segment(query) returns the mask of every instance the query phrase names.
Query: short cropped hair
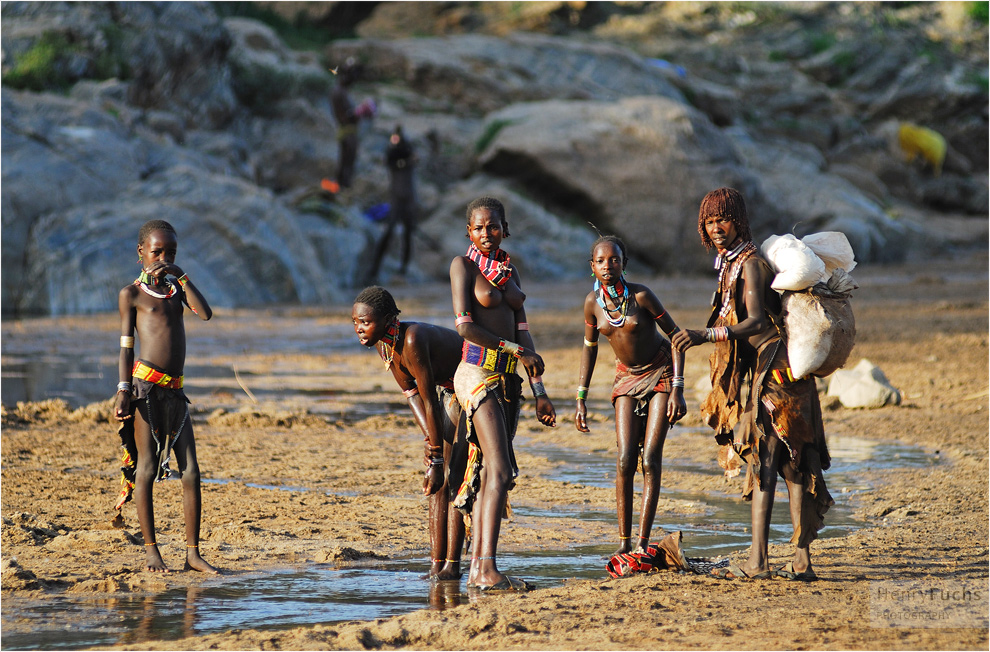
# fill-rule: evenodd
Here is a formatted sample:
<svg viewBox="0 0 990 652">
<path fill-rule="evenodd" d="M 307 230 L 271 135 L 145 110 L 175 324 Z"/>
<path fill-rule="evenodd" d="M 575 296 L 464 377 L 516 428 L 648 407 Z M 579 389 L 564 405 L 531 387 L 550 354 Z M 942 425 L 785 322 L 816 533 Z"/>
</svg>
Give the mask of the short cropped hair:
<svg viewBox="0 0 990 652">
<path fill-rule="evenodd" d="M 162 220 L 149 220 L 143 224 L 139 230 L 138 237 L 138 244 L 141 245 L 145 243 L 150 235 L 155 231 L 161 230 L 176 235 L 176 231 L 172 225 L 166 221 Z"/>
<path fill-rule="evenodd" d="M 504 224 L 507 220 L 504 205 L 497 199 L 490 196 L 483 196 L 474 200 L 468 205 L 466 213 L 467 220 L 470 225 L 473 212 L 478 209 L 488 209 L 499 218 Z"/>
<path fill-rule="evenodd" d="M 386 289 L 380 286 L 371 286 L 363 290 L 354 300 L 354 304 L 363 304 L 369 306 L 377 317 L 388 319 L 398 316 L 402 312 L 398 309 L 392 296 Z"/>
<path fill-rule="evenodd" d="M 704 244 L 709 251 L 714 245 L 707 233 L 705 226 L 705 222 L 708 217 L 719 215 L 728 217 L 736 227 L 737 233 L 743 240 L 751 240 L 752 238 L 745 202 L 741 194 L 733 188 L 720 188 L 710 192 L 702 199 L 699 210 L 698 223 L 698 231 Z"/>
<path fill-rule="evenodd" d="M 622 268 L 625 269 L 628 262 L 627 250 L 625 244 L 618 236 L 612 235 L 600 235 L 599 238 L 594 241 L 591 247 L 591 259 L 593 262 L 595 252 L 599 245 L 606 243 L 613 244 L 620 250 L 622 257 Z"/>
</svg>

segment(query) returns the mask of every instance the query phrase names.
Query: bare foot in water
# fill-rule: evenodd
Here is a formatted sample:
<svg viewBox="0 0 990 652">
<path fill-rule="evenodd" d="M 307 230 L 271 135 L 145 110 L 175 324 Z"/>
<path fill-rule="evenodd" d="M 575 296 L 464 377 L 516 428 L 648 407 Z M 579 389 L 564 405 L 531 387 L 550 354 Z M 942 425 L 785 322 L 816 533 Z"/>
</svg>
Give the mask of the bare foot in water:
<svg viewBox="0 0 990 652">
<path fill-rule="evenodd" d="M 145 545 L 146 551 L 146 566 L 145 570 L 149 572 L 164 573 L 170 573 L 160 553 L 156 544 Z"/>
<path fill-rule="evenodd" d="M 214 567 L 203 559 L 199 553 L 198 548 L 187 548 L 187 555 L 184 570 L 193 570 L 213 574 L 220 574 L 220 570 Z"/>
<path fill-rule="evenodd" d="M 440 572 L 436 573 L 434 577 L 438 580 L 446 581 L 447 580 L 459 580 L 462 574 L 459 569 L 459 562 L 447 562 L 444 567 Z"/>
</svg>

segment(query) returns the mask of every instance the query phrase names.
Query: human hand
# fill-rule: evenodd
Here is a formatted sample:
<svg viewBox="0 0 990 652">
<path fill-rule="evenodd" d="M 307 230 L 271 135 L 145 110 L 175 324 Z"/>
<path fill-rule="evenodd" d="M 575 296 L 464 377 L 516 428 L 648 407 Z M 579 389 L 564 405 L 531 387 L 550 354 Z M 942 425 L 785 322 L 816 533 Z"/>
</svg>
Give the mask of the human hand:
<svg viewBox="0 0 990 652">
<path fill-rule="evenodd" d="M 146 270 L 147 274 L 157 279 L 161 280 L 167 275 L 171 275 L 177 277 L 181 277 L 183 273 L 182 269 L 173 263 L 168 263 L 164 261 L 158 261 L 154 263 Z"/>
<path fill-rule="evenodd" d="M 524 352 L 519 359 L 530 378 L 542 376 L 545 366 L 541 356 L 531 349 L 524 349 Z"/>
<path fill-rule="evenodd" d="M 574 419 L 576 429 L 581 432 L 586 433 L 591 432 L 587 425 L 586 418 L 587 410 L 585 400 L 578 399 L 577 402 Z"/>
<path fill-rule="evenodd" d="M 704 331 L 683 329 L 675 333 L 671 339 L 671 343 L 674 348 L 679 351 L 685 351 L 689 348 L 705 342 L 706 340 Z"/>
<path fill-rule="evenodd" d="M 546 396 L 541 396 L 536 398 L 536 411 L 538 420 L 544 425 L 550 427 L 555 427 L 556 423 L 556 417 L 555 410 L 550 399 Z"/>
<path fill-rule="evenodd" d="M 423 484 L 423 491 L 424 495 L 429 496 L 438 492 L 442 487 L 444 483 L 443 465 L 430 465 L 425 474 Z"/>
<path fill-rule="evenodd" d="M 114 418 L 119 421 L 124 421 L 133 418 L 129 411 L 130 397 L 129 393 L 121 391 L 116 394 L 114 413 Z"/>
<path fill-rule="evenodd" d="M 669 425 L 673 425 L 686 415 L 686 404 L 683 395 L 683 390 L 679 387 L 674 387 L 671 392 L 667 405 L 667 415 Z"/>
</svg>

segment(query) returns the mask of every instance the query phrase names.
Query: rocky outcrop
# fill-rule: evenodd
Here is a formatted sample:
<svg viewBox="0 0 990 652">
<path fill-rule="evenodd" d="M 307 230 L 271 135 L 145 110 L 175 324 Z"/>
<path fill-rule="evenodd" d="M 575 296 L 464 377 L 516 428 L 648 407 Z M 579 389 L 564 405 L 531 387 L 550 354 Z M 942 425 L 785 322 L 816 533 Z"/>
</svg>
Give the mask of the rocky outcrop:
<svg viewBox="0 0 990 652">
<path fill-rule="evenodd" d="M 846 232 L 860 261 L 879 261 L 987 241 L 986 27 L 958 17 L 950 26 L 939 3 L 758 5 L 730 3 L 533 3 L 521 9 L 510 3 L 432 3 L 414 8 L 383 2 L 342 19 L 346 3 L 301 5 L 312 20 L 335 33 L 353 28 L 368 39 L 335 41 L 321 53 L 293 51 L 272 28 L 244 17 L 220 17 L 211 3 L 8 2 L 2 6 L 2 306 L 4 315 L 113 309 L 118 288 L 133 278 L 133 238 L 142 219 L 167 216 L 180 230 L 180 254 L 216 306 L 334 300 L 362 282 L 368 252 L 379 231 L 362 213 L 384 200 L 387 177 L 380 158 L 392 126 L 402 123 L 418 154 L 419 195 L 424 215 L 411 276 L 445 279 L 450 258 L 463 252 L 463 207 L 478 194 L 498 194 L 509 208 L 514 235 L 507 245 L 525 276 L 584 275 L 591 222 L 626 239 L 636 259 L 664 270 L 708 267 L 710 259 L 696 241 L 697 201 L 714 186 L 733 185 L 745 193 L 756 235 L 829 229 Z M 333 68 L 352 55 L 362 62 L 364 74 L 352 91 L 356 99 L 375 98 L 379 114 L 362 124 L 356 184 L 333 200 L 318 187 L 336 169 L 336 127 L 328 101 Z M 897 127 L 905 121 L 940 131 L 948 145 L 942 172 L 920 160 L 909 161 L 898 145 Z M 81 277 L 94 289 L 84 294 L 71 284 Z"/>
<path fill-rule="evenodd" d="M 731 145 L 703 114 L 684 104 L 665 98 L 627 98 L 617 102 L 550 102 L 518 104 L 489 115 L 487 125 L 501 127 L 479 158 L 482 168 L 491 175 L 512 179 L 530 194 L 580 220 L 593 222 L 603 232 L 620 234 L 634 255 L 665 271 L 686 265 L 697 268 L 710 265 L 710 258 L 697 243 L 697 214 L 699 201 L 711 189 L 726 185 L 739 188 L 756 207 L 765 207 L 759 188 L 759 179 L 747 169 Z M 763 225 L 772 213 L 768 208 L 751 212 Z"/>
<path fill-rule="evenodd" d="M 457 112 L 467 110 L 482 114 L 504 107 L 511 103 L 552 99 L 616 100 L 624 97 L 654 95 L 684 101 L 681 93 L 656 69 L 627 49 L 601 42 L 578 42 L 535 34 L 518 33 L 502 37 L 469 34 L 457 37 L 336 42 L 328 51 L 328 58 L 335 62 L 354 56 L 363 62 L 364 74 L 371 81 L 400 78 L 403 84 L 421 95 L 442 100 L 448 111 Z"/>
</svg>

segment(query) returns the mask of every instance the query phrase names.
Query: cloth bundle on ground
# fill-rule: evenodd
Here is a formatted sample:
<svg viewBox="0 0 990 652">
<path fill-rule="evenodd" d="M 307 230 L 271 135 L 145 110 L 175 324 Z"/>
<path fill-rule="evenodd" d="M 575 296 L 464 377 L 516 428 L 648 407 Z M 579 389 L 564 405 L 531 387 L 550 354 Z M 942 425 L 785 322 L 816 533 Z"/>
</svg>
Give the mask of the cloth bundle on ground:
<svg viewBox="0 0 990 652">
<path fill-rule="evenodd" d="M 846 236 L 838 231 L 809 234 L 799 241 L 794 235 L 772 236 L 765 241 L 761 248 L 776 275 L 770 286 L 782 294 L 783 316 L 787 338 L 787 350 L 791 371 L 795 378 L 802 378 L 808 375 L 827 376 L 844 365 L 855 343 L 855 324 L 850 300 L 850 292 L 858 286 L 848 273 L 857 265 Z"/>
<path fill-rule="evenodd" d="M 661 570 L 688 571 L 706 575 L 714 568 L 727 564 L 729 560 L 714 560 L 706 558 L 687 558 L 681 549 L 682 533 L 678 532 L 666 535 L 660 542 L 650 544 L 645 552 L 640 549 L 629 553 L 621 553 L 613 556 L 605 567 L 611 577 L 617 578 L 637 573 L 647 573 Z"/>
</svg>

